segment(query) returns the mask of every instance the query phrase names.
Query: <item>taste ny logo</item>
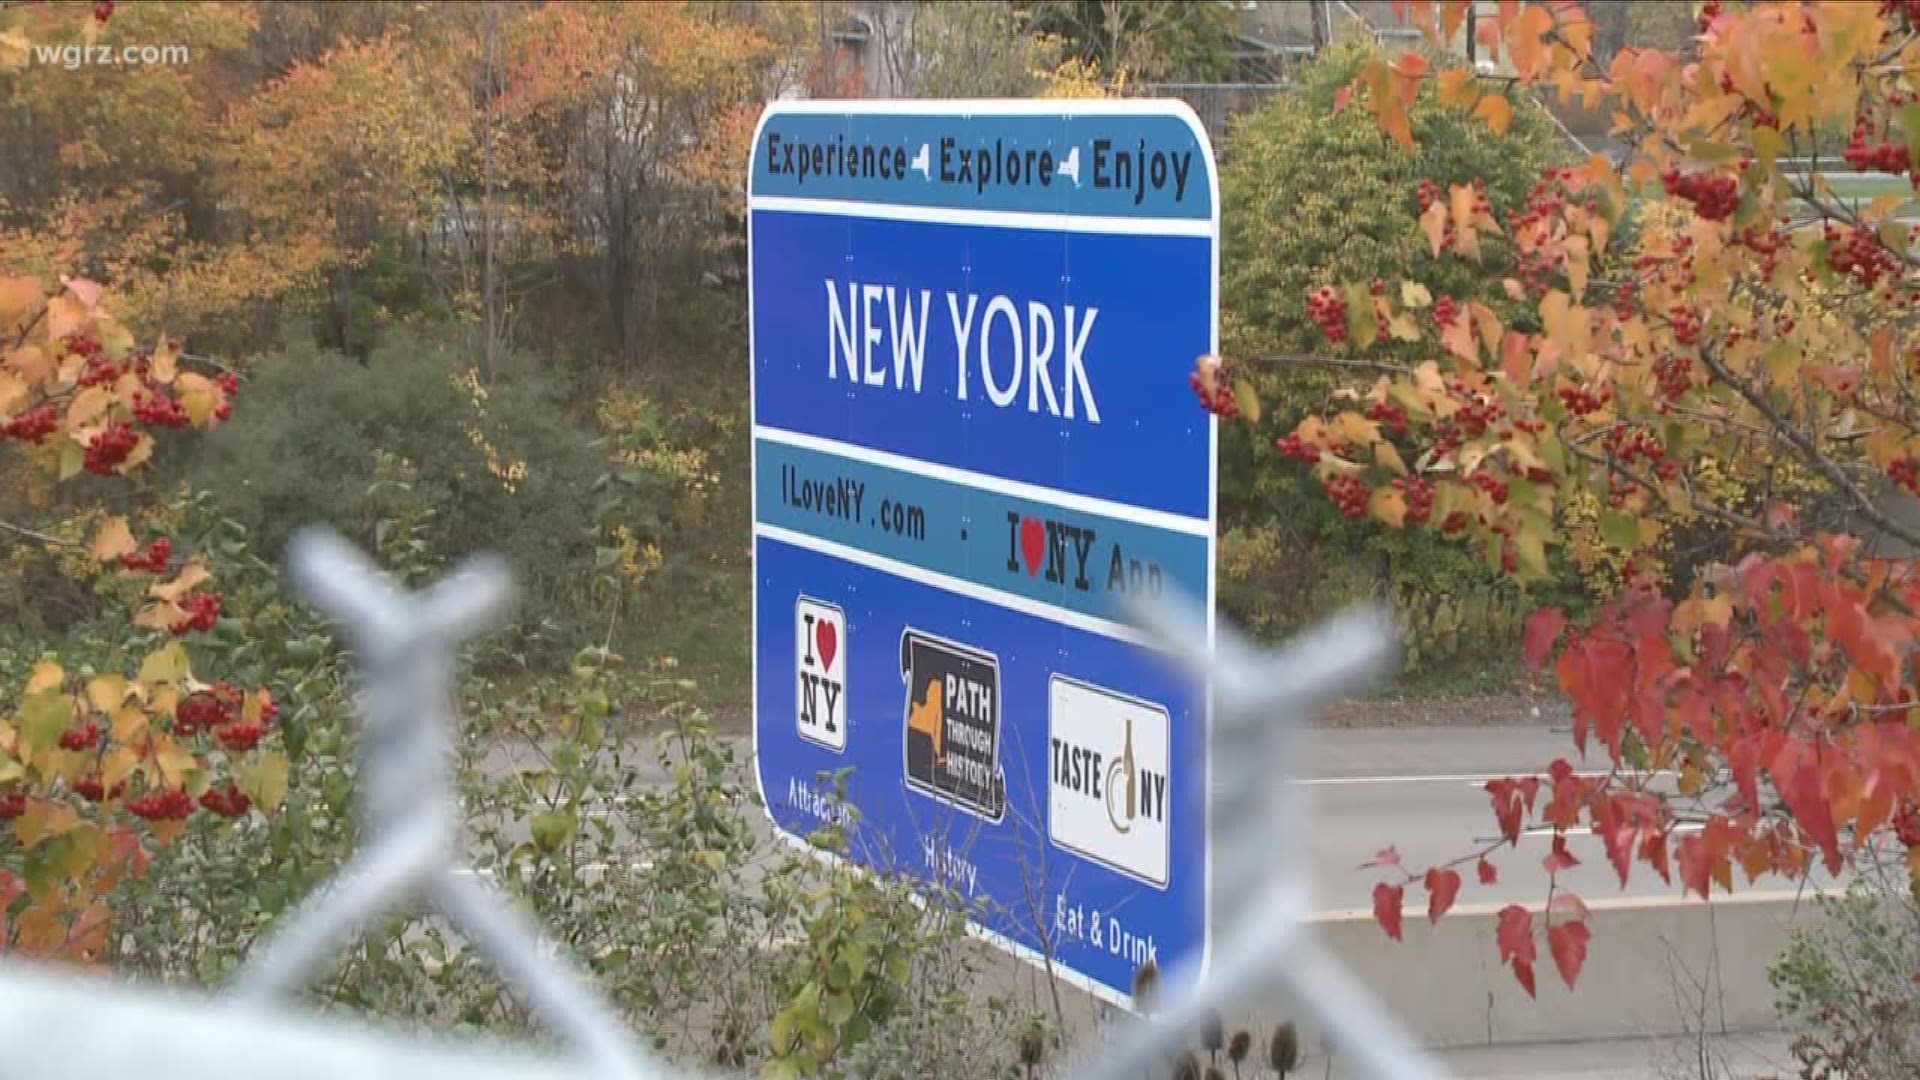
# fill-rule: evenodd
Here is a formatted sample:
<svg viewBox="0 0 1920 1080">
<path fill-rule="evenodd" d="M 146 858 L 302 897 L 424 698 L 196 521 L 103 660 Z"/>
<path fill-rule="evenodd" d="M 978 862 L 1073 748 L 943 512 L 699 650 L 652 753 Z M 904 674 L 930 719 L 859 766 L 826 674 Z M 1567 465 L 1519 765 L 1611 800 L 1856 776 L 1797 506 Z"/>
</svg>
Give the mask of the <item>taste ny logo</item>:
<svg viewBox="0 0 1920 1080">
<path fill-rule="evenodd" d="M 1155 886 L 1166 888 L 1169 874 L 1170 725 L 1165 707 L 1055 674 L 1051 681 L 1049 697 L 1049 833 L 1055 844 Z"/>
<path fill-rule="evenodd" d="M 846 695 L 846 626 L 844 613 L 838 607 L 803 596 L 796 603 L 797 730 L 801 737 L 838 752 L 845 752 L 847 737 Z"/>
</svg>

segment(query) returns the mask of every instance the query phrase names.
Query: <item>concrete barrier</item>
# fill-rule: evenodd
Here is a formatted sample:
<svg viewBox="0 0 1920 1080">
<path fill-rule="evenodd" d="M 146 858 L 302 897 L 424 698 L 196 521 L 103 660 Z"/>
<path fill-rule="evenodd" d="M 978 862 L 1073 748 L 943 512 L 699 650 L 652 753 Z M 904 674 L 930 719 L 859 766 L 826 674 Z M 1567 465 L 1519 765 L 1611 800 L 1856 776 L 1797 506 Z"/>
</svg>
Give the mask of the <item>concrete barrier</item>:
<svg viewBox="0 0 1920 1080">
<path fill-rule="evenodd" d="M 1811 890 L 1804 894 L 1773 892 L 1717 897 L 1713 900 L 1623 899 L 1590 902 L 1592 941 L 1575 990 L 1566 988 L 1541 937 L 1535 967 L 1538 998 L 1529 998 L 1499 957 L 1494 930 L 1501 905 L 1461 905 L 1435 925 L 1409 911 L 1401 943 L 1388 941 L 1368 912 L 1328 913 L 1314 919 L 1318 936 L 1423 1044 L 1436 1048 L 1590 1039 L 1765 1031 L 1776 1027 L 1775 997 L 1767 969 L 1788 943 L 1791 929 L 1823 918 Z"/>
<path fill-rule="evenodd" d="M 1368 912 L 1330 912 L 1314 917 L 1313 932 L 1421 1043 L 1435 1049 L 1555 1042 L 1778 1031 L 1768 966 L 1782 953 L 1792 929 L 1822 919 L 1813 889 L 1803 894 L 1766 892 L 1717 897 L 1713 902 L 1664 898 L 1590 901 L 1592 942 L 1575 991 L 1567 990 L 1541 937 L 1537 935 L 1536 998 L 1529 998 L 1499 959 L 1494 933 L 1501 904 L 1460 905 L 1435 925 L 1409 909 L 1401 943 L 1388 940 Z M 1069 1046 L 1092 1036 L 1105 1006 L 1061 982 L 1050 987 L 1040 970 L 977 942 L 984 953 L 980 991 L 1063 1015 Z M 1250 1002 L 1244 1015 L 1227 1017 L 1232 1024 L 1265 1031 L 1292 1012 L 1283 1002 Z M 1306 1050 L 1324 1051 L 1315 1032 L 1302 1030 Z"/>
</svg>

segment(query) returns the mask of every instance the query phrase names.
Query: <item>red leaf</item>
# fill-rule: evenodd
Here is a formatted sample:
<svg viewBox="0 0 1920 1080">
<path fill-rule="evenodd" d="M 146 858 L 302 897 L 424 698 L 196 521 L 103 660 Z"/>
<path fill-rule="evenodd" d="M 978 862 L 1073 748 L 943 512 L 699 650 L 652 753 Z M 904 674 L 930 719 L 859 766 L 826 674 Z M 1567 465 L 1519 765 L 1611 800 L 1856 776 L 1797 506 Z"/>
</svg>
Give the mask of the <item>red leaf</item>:
<svg viewBox="0 0 1920 1080">
<path fill-rule="evenodd" d="M 1563 915 L 1574 921 L 1586 921 L 1591 913 L 1584 901 L 1575 893 L 1568 891 L 1557 891 L 1548 907 L 1549 914 L 1558 914 Z"/>
<path fill-rule="evenodd" d="M 1337 90 L 1334 105 L 1334 115 L 1338 116 L 1349 104 L 1353 89 L 1351 85 L 1341 87 Z"/>
<path fill-rule="evenodd" d="M 1534 972 L 1532 963 L 1514 962 L 1513 968 L 1516 979 L 1531 997 L 1537 997 Z"/>
<path fill-rule="evenodd" d="M 1459 873 L 1451 869 L 1434 868 L 1429 870 L 1425 877 L 1425 885 L 1430 894 L 1428 915 L 1431 921 L 1436 921 L 1452 907 L 1462 883 L 1462 879 Z"/>
<path fill-rule="evenodd" d="M 1549 947 L 1561 976 L 1569 989 L 1573 989 L 1586 957 L 1590 932 L 1585 922 L 1569 922 L 1549 927 L 1547 932 Z"/>
<path fill-rule="evenodd" d="M 1502 778 L 1487 781 L 1484 787 L 1492 799 L 1493 807 L 1503 838 L 1517 846 L 1524 813 L 1531 811 L 1539 790 L 1539 781 L 1536 776 L 1518 779 Z"/>
<path fill-rule="evenodd" d="M 1566 624 L 1566 620 L 1560 609 L 1548 607 L 1535 611 L 1526 620 L 1523 633 L 1523 651 L 1530 669 L 1537 674 L 1542 669 L 1550 652 L 1560 636 Z"/>
<path fill-rule="evenodd" d="M 1498 882 L 1498 872 L 1496 867 L 1482 857 L 1477 863 L 1478 880 L 1483 885 L 1491 885 Z"/>
<path fill-rule="evenodd" d="M 1373 911 L 1376 919 L 1390 938 L 1396 941 L 1401 940 L 1404 887 L 1381 882 L 1376 884 L 1373 895 L 1374 903 Z"/>
<path fill-rule="evenodd" d="M 1550 854 L 1542 860 L 1543 869 L 1550 875 L 1579 865 L 1579 861 L 1567 848 L 1565 834 L 1556 834 L 1553 838 Z"/>
<path fill-rule="evenodd" d="M 1401 858 L 1395 846 L 1391 845 L 1379 851 L 1368 861 L 1362 864 L 1360 869 L 1364 869 L 1381 866 L 1396 868 L 1401 868 Z"/>
<path fill-rule="evenodd" d="M 1532 935 L 1533 919 L 1525 907 L 1516 903 L 1507 905 L 1499 912 L 1496 934 L 1496 940 L 1503 963 L 1530 964 L 1536 958 L 1536 945 Z"/>
</svg>

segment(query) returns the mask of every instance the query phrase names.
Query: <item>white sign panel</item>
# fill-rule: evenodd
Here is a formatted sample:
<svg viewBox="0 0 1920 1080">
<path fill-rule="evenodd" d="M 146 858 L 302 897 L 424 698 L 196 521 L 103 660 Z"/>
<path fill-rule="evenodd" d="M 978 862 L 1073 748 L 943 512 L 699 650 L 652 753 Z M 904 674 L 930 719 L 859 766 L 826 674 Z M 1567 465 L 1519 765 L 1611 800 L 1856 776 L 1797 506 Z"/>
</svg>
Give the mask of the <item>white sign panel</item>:
<svg viewBox="0 0 1920 1080">
<path fill-rule="evenodd" d="M 1169 866 L 1169 716 L 1165 707 L 1057 675 L 1051 679 L 1049 699 L 1050 793 L 1050 835 L 1056 844 L 1159 888 L 1167 886 Z"/>
</svg>

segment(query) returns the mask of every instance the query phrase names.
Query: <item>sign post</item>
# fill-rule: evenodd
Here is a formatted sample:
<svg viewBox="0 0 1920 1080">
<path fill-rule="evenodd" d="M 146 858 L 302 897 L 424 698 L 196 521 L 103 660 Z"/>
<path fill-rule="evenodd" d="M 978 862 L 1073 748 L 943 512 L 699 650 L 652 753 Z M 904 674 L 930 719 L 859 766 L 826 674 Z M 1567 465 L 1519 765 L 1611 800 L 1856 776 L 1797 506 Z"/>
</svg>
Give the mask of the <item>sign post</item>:
<svg viewBox="0 0 1920 1080">
<path fill-rule="evenodd" d="M 755 136 L 748 188 L 754 486 L 754 761 L 769 813 L 780 834 L 802 839 L 834 813 L 826 774 L 847 769 L 848 801 L 861 812 L 855 856 L 866 866 L 933 879 L 985 904 L 974 928 L 990 940 L 1124 1006 L 1140 964 L 1205 960 L 1209 925 L 1208 696 L 1202 683 L 1140 655 L 1141 637 L 1123 618 L 1128 600 L 1174 589 L 1213 604 L 1216 429 L 1186 387 L 1197 358 L 1217 351 L 1218 191 L 1211 149 L 1197 118 L 1177 101 L 781 102 L 768 109 Z"/>
</svg>

